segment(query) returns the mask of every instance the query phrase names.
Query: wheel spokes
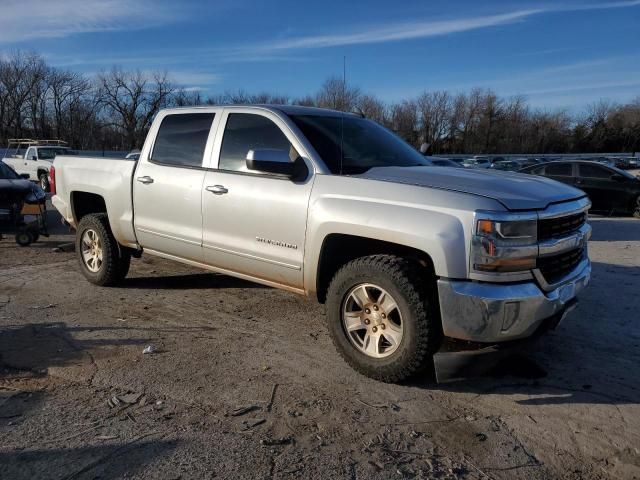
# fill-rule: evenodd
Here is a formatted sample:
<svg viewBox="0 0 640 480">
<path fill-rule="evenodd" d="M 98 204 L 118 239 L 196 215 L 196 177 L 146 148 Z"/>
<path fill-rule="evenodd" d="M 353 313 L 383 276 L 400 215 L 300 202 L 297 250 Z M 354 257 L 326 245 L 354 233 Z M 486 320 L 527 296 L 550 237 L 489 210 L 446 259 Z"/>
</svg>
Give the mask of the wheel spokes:
<svg viewBox="0 0 640 480">
<path fill-rule="evenodd" d="M 361 316 L 361 312 L 347 312 L 344 319 L 346 328 L 348 332 L 358 331 L 359 330 L 366 329 L 366 325 L 363 322 Z"/>
<path fill-rule="evenodd" d="M 379 349 L 380 337 L 376 335 L 372 335 L 367 333 L 364 338 L 363 345 L 364 351 L 371 356 L 375 357 L 379 356 Z"/>
<path fill-rule="evenodd" d="M 356 289 L 352 292 L 351 296 L 359 307 L 364 310 L 364 306 L 373 302 L 365 285 L 362 285 Z"/>
<path fill-rule="evenodd" d="M 386 312 L 386 315 L 388 315 L 398 307 L 394 299 L 386 291 L 382 291 L 377 301 L 378 305 Z"/>
</svg>

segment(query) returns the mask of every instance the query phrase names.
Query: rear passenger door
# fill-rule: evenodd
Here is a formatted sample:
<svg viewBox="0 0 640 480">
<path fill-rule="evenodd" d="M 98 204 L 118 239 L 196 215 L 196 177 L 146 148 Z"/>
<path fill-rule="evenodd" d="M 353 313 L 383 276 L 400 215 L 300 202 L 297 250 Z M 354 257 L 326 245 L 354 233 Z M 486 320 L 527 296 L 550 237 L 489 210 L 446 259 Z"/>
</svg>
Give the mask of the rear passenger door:
<svg viewBox="0 0 640 480">
<path fill-rule="evenodd" d="M 272 112 L 263 110 L 234 108 L 226 110 L 220 126 L 214 156 L 211 167 L 206 174 L 203 191 L 203 241 L 205 261 L 212 266 L 259 280 L 298 290 L 303 288 L 303 263 L 308 204 L 313 183 L 313 168 L 302 146 L 283 120 Z M 298 180 L 293 180 L 287 177 L 248 170 L 246 166 L 246 158 L 248 151 L 257 149 L 272 149 L 288 151 L 291 160 L 300 155 L 307 165 L 307 176 Z"/>
<path fill-rule="evenodd" d="M 138 241 L 143 248 L 163 254 L 199 262 L 203 262 L 202 241 L 202 188 L 205 172 L 203 167 L 204 159 L 209 159 L 212 150 L 213 136 L 210 132 L 214 130 L 219 111 L 193 109 L 182 112 L 168 112 L 153 126 L 157 130 L 149 132 L 150 138 L 156 138 L 151 148 L 145 147 L 134 175 L 133 187 L 134 205 L 134 225 Z"/>
</svg>

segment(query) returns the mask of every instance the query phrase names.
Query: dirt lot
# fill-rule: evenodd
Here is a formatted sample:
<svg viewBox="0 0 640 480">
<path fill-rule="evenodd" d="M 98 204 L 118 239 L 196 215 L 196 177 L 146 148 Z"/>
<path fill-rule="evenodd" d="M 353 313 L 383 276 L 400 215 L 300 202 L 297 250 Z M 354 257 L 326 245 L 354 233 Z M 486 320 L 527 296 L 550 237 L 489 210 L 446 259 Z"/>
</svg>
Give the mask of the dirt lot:
<svg viewBox="0 0 640 480">
<path fill-rule="evenodd" d="M 133 262 L 130 275 L 121 288 L 97 288 L 81 278 L 73 252 L 53 253 L 52 248 L 73 238 L 63 231 L 29 248 L 19 248 L 10 238 L 0 242 L 0 479 L 223 478 L 338 478 L 361 479 L 425 478 L 640 478 L 640 220 L 598 218 L 593 221 L 595 232 L 590 251 L 594 266 L 593 282 L 576 311 L 555 331 L 543 337 L 531 355 L 510 360 L 503 371 L 453 384 L 435 385 L 427 378 L 402 386 L 381 384 L 356 374 L 336 356 L 326 330 L 323 308 L 298 296 L 148 257 Z M 147 356 L 142 353 L 147 344 L 157 345 L 158 352 Z M 109 406 L 111 397 L 119 395 L 118 405 Z M 238 407 L 252 407 L 245 414 Z"/>
</svg>

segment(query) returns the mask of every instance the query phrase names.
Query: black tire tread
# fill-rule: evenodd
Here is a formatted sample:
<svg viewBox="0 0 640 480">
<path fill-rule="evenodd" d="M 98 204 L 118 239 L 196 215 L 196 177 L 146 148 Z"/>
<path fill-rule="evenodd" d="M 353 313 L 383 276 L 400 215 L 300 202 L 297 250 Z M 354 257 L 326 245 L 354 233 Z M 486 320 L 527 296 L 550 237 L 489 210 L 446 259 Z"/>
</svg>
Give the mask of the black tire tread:
<svg viewBox="0 0 640 480">
<path fill-rule="evenodd" d="M 111 286 L 115 285 L 122 280 L 128 271 L 130 255 L 121 255 L 121 249 L 112 233 L 110 228 L 107 214 L 103 213 L 85 215 L 81 220 L 78 226 L 76 238 L 76 251 L 82 273 L 88 281 L 94 284 L 102 286 Z M 93 228 L 100 235 L 103 245 L 103 266 L 98 273 L 90 272 L 86 267 L 82 258 L 81 249 L 81 240 L 84 229 L 89 227 Z"/>
<path fill-rule="evenodd" d="M 381 254 L 357 258 L 342 266 L 335 274 L 330 284 L 328 297 L 340 295 L 334 291 L 341 278 L 346 276 L 350 273 L 369 269 L 386 275 L 404 295 L 405 299 L 415 311 L 414 319 L 416 327 L 416 348 L 412 353 L 402 350 L 402 355 L 390 366 L 383 366 L 371 367 L 355 360 L 344 352 L 334 335 L 331 335 L 334 345 L 344 360 L 353 368 L 366 376 L 388 383 L 397 383 L 408 379 L 426 370 L 432 366 L 432 356 L 439 347 L 441 336 L 441 328 L 434 311 L 434 306 L 430 300 L 429 291 L 423 268 L 415 261 L 392 255 Z"/>
</svg>

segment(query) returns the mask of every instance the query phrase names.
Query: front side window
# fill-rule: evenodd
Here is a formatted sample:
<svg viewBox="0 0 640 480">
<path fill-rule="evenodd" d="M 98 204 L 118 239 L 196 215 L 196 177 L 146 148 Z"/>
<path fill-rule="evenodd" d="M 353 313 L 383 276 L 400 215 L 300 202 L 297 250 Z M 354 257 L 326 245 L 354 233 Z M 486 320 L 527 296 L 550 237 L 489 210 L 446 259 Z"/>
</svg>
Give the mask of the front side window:
<svg viewBox="0 0 640 480">
<path fill-rule="evenodd" d="M 298 115 L 290 115 L 291 119 L 303 133 L 332 173 L 341 175 L 358 174 L 363 173 L 372 168 L 393 166 L 400 167 L 431 165 L 429 161 L 415 149 L 387 129 L 372 121 L 348 115 L 340 116 Z"/>
<path fill-rule="evenodd" d="M 35 157 L 37 158 L 36 149 L 34 148 L 29 148 L 27 151 L 26 155 L 26 159 L 28 160 L 32 160 L 34 156 Z"/>
<path fill-rule="evenodd" d="M 247 172 L 246 159 L 249 150 L 268 149 L 283 150 L 291 154 L 291 144 L 279 127 L 272 121 L 266 117 L 254 114 L 233 113 L 228 116 L 221 148 L 219 164 L 219 169 L 226 170 Z"/>
<path fill-rule="evenodd" d="M 556 164 L 548 164 L 545 169 L 545 174 L 551 176 L 565 176 L 569 177 L 572 176 L 572 165 L 564 163 L 560 163 Z"/>
<path fill-rule="evenodd" d="M 163 164 L 178 166 L 198 167 L 202 166 L 204 152 L 214 117 L 214 113 L 190 113 L 188 114 L 170 114 L 163 119 L 158 132 L 151 156 L 151 161 Z"/>
</svg>

